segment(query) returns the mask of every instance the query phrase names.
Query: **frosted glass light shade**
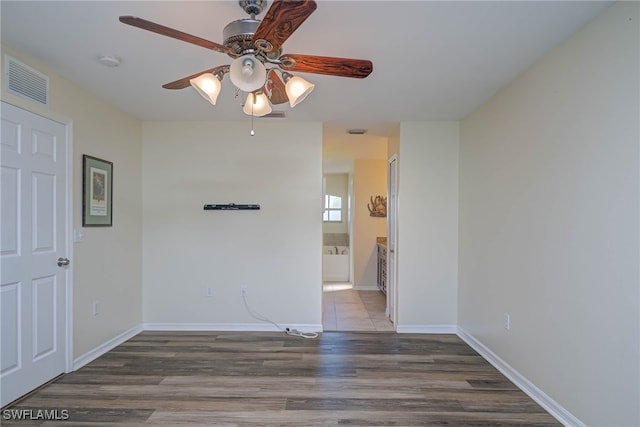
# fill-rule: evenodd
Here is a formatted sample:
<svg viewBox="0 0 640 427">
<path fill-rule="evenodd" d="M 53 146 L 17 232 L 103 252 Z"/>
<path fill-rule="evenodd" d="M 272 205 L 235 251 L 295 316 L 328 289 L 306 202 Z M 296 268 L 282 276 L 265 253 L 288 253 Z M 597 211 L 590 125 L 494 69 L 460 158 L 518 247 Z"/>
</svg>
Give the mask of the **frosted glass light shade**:
<svg viewBox="0 0 640 427">
<path fill-rule="evenodd" d="M 290 106 L 293 107 L 305 99 L 314 89 L 315 85 L 297 76 L 293 76 L 288 78 L 285 86 L 285 90 L 288 98 L 290 102 Z"/>
<path fill-rule="evenodd" d="M 241 90 L 247 92 L 252 92 L 257 90 L 264 86 L 266 79 L 266 69 L 263 63 L 257 59 L 252 55 L 244 55 L 244 56 L 237 58 L 230 64 L 229 75 L 233 84 Z"/>
<path fill-rule="evenodd" d="M 271 113 L 272 109 L 268 99 L 266 95 L 263 92 L 257 95 L 253 93 L 248 93 L 246 101 L 243 110 L 247 115 L 251 115 L 259 117 Z"/>
<path fill-rule="evenodd" d="M 205 73 L 195 78 L 190 80 L 191 86 L 204 98 L 209 101 L 212 105 L 216 105 L 217 98 L 221 90 L 221 82 L 219 78 L 215 75 L 211 73 Z"/>
</svg>

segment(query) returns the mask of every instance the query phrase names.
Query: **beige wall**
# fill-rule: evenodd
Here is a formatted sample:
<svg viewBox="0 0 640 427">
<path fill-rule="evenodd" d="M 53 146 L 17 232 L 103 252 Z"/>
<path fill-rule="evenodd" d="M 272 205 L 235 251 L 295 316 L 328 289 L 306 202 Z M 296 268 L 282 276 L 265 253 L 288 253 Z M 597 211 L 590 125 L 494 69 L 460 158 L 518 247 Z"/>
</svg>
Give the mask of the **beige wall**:
<svg viewBox="0 0 640 427">
<path fill-rule="evenodd" d="M 398 186 L 397 289 L 398 331 L 425 331 L 431 328 L 445 327 L 454 332 L 457 319 L 458 205 L 458 158 L 459 126 L 457 122 L 404 122 L 400 124 L 398 152 L 400 152 Z"/>
<path fill-rule="evenodd" d="M 639 287 L 640 233 L 639 82 L 639 4 L 621 1 L 558 48 L 458 125 L 454 123 L 403 123 L 389 140 L 388 154 L 399 153 L 398 329 L 459 325 L 587 425 L 640 425 L 640 348 Z M 74 226 L 81 227 L 81 157 L 88 153 L 114 162 L 114 227 L 85 229 L 85 242 L 74 244 L 73 275 L 74 357 L 78 357 L 139 324 L 255 326 L 260 323 L 247 314 L 241 302 L 240 285 L 247 285 L 252 308 L 278 322 L 313 325 L 321 323 L 321 124 L 264 124 L 253 140 L 246 135 L 246 123 L 141 123 L 53 73 L 36 60 L 7 52 L 51 77 L 51 108 L 39 108 L 3 92 L 2 99 L 48 117 L 73 121 Z M 203 203 L 261 203 L 259 212 L 204 212 Z M 511 313 L 511 331 L 502 329 L 503 313 Z M 100 302 L 101 315 L 91 316 L 92 301 Z M 210 285 L 214 295 L 204 297 Z"/>
<path fill-rule="evenodd" d="M 639 172 L 640 16 L 638 2 L 625 2 L 616 4 L 560 46 L 462 122 L 460 162 L 460 242 L 459 325 L 580 420 L 590 426 L 640 426 Z M 511 315 L 511 330 L 503 329 L 503 313 Z"/>
<path fill-rule="evenodd" d="M 276 322 L 287 325 L 305 325 L 310 328 L 321 328 L 322 170 L 322 129 L 320 123 L 262 123 L 255 137 L 248 136 L 246 122 L 225 123 L 205 122 L 144 122 L 143 127 L 144 260 L 143 271 L 144 293 L 144 322 L 148 324 L 169 324 L 173 327 L 193 327 L 259 329 L 274 326 L 252 318 L 244 308 L 240 286 L 248 286 L 248 301 L 252 309 Z M 262 205 L 260 211 L 203 211 L 203 204 L 249 203 Z M 212 297 L 204 296 L 208 286 L 212 287 Z"/>
<path fill-rule="evenodd" d="M 367 205 L 371 203 L 370 198 L 379 195 L 386 197 L 387 193 L 387 162 L 383 159 L 355 159 L 354 186 L 354 213 L 353 238 L 354 246 L 353 250 L 354 258 L 354 287 L 359 288 L 377 288 L 377 255 L 376 236 L 386 236 L 386 218 L 376 217 L 371 217 Z"/>
<path fill-rule="evenodd" d="M 82 228 L 82 155 L 87 154 L 114 162 L 113 201 L 113 227 L 84 228 L 84 242 L 74 244 L 71 262 L 73 270 L 73 328 L 74 358 L 81 356 L 124 332 L 139 326 L 141 319 L 141 266 L 142 262 L 141 237 L 141 125 L 136 119 L 114 108 L 105 102 L 54 73 L 38 61 L 3 48 L 2 53 L 8 53 L 50 78 L 50 107 L 46 108 L 4 92 L 1 97 L 6 101 L 49 118 L 71 122 L 73 131 L 73 223 L 75 228 Z M 92 305 L 95 300 L 99 303 L 100 315 L 92 316 Z"/>
</svg>

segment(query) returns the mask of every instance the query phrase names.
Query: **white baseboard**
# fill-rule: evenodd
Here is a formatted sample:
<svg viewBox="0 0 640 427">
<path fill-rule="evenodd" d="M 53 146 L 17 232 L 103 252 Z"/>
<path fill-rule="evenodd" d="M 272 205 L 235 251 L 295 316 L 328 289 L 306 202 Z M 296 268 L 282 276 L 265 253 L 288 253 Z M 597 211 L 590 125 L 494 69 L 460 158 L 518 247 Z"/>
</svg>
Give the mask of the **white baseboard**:
<svg viewBox="0 0 640 427">
<path fill-rule="evenodd" d="M 226 323 L 216 324 L 218 323 L 144 323 L 142 327 L 144 331 L 205 331 L 228 332 L 280 332 L 281 330 L 274 325 L 262 323 L 253 324 L 243 323 L 236 324 Z M 322 332 L 322 324 L 285 324 L 287 325 L 280 325 L 284 328 L 290 328 L 305 332 Z"/>
<path fill-rule="evenodd" d="M 565 426 L 570 427 L 586 427 L 586 425 L 545 393 L 507 363 L 489 349 L 472 335 L 468 333 L 462 328 L 458 327 L 457 335 L 470 346 L 499 371 L 561 423 Z"/>
<path fill-rule="evenodd" d="M 397 325 L 396 330 L 397 333 L 405 333 L 428 334 L 457 334 L 457 326 L 444 324 L 445 325 Z"/>
<path fill-rule="evenodd" d="M 359 291 L 379 291 L 379 288 L 376 286 L 378 285 L 356 285 L 358 286 L 354 286 L 353 289 Z"/>
<path fill-rule="evenodd" d="M 77 370 L 101 356 L 121 344 L 128 340 L 139 333 L 143 330 L 141 325 L 138 325 L 120 334 L 77 358 L 73 362 L 73 371 Z"/>
</svg>

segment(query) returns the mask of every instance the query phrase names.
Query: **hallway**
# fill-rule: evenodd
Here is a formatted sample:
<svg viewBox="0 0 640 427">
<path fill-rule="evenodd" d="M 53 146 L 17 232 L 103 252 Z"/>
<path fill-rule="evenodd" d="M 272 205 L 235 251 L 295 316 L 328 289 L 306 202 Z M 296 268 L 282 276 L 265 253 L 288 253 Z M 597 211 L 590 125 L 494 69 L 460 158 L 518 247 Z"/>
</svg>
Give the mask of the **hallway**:
<svg viewBox="0 0 640 427">
<path fill-rule="evenodd" d="M 364 332 L 385 331 L 389 332 L 395 330 L 394 326 L 385 315 L 386 299 L 385 295 L 379 291 L 357 291 L 351 288 L 351 285 L 337 284 L 324 284 L 323 289 L 323 331 L 360 331 Z"/>
</svg>

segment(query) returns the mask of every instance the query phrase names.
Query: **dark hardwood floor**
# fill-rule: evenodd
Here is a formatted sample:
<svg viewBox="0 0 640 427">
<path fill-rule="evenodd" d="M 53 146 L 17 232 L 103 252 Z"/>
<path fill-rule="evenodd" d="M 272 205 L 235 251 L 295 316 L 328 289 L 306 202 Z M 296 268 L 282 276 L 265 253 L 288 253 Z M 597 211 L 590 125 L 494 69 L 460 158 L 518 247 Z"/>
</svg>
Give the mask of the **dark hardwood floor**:
<svg viewBox="0 0 640 427">
<path fill-rule="evenodd" d="M 317 339 L 306 339 L 277 333 L 143 332 L 77 371 L 63 376 L 8 409 L 50 410 L 67 411 L 67 421 L 14 421 L 3 418 L 2 425 L 84 425 L 105 424 L 136 425 L 271 426 L 440 426 L 555 426 L 560 424 L 455 335 L 425 335 L 378 332 L 364 333 L 333 332 L 321 334 Z"/>
</svg>

